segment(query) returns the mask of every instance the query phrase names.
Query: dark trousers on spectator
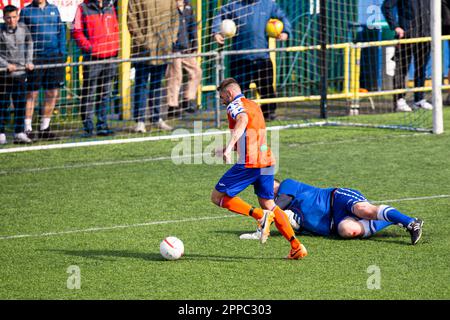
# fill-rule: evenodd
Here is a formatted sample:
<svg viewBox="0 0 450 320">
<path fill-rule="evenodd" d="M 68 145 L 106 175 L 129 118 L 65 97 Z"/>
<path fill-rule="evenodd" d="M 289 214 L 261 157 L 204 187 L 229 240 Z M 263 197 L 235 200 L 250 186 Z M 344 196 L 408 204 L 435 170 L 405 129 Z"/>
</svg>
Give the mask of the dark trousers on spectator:
<svg viewBox="0 0 450 320">
<path fill-rule="evenodd" d="M 81 117 L 83 122 L 84 130 L 90 133 L 93 131 L 94 115 L 94 109 L 97 117 L 97 122 L 96 126 L 97 130 L 101 130 L 108 129 L 107 118 L 107 112 L 110 104 L 113 80 L 116 75 L 116 64 L 112 63 L 100 63 L 98 64 L 85 65 L 83 69 L 83 83 L 81 109 Z M 92 58 L 87 61 L 95 61 L 97 60 Z M 104 61 L 100 59 L 99 62 Z"/>
<path fill-rule="evenodd" d="M 273 65 L 270 58 L 264 59 L 259 59 L 251 60 L 233 57 L 231 58 L 230 65 L 231 75 L 239 84 L 246 95 L 248 94 L 251 81 L 255 83 L 258 91 L 262 99 L 267 98 L 275 98 L 276 94 L 273 85 Z M 276 105 L 277 104 L 272 103 L 268 104 L 262 104 L 261 106 L 265 119 L 269 119 L 275 115 Z"/>
<path fill-rule="evenodd" d="M 18 76 L 14 77 L 8 76 L 4 77 L 0 76 L 0 133 L 5 133 L 5 123 L 8 118 L 8 109 L 12 102 L 14 106 L 14 132 L 19 133 L 24 131 L 25 110 L 26 104 L 26 90 L 27 80 L 26 76 Z"/>
<path fill-rule="evenodd" d="M 405 82 L 405 78 L 408 73 L 409 66 L 411 62 L 412 57 L 414 57 L 414 83 L 415 87 L 423 87 L 425 83 L 425 78 L 426 66 L 429 60 L 431 48 L 430 43 L 419 43 L 415 44 L 407 44 L 399 45 L 396 49 L 394 60 L 396 63 L 396 67 L 394 79 L 394 89 L 403 89 L 406 87 Z M 414 101 L 417 102 L 424 98 L 424 92 L 414 92 Z M 405 94 L 394 95 L 394 100 L 396 101 L 401 98 L 405 98 Z"/>
<path fill-rule="evenodd" d="M 161 117 L 160 115 L 160 111 L 162 96 L 162 81 L 167 69 L 167 64 L 157 65 L 152 65 L 145 63 L 136 63 L 133 65 L 135 69 L 134 107 L 134 117 L 136 122 L 145 122 L 145 113 L 147 105 L 147 100 L 149 101 L 151 113 L 151 123 L 157 123 Z"/>
</svg>

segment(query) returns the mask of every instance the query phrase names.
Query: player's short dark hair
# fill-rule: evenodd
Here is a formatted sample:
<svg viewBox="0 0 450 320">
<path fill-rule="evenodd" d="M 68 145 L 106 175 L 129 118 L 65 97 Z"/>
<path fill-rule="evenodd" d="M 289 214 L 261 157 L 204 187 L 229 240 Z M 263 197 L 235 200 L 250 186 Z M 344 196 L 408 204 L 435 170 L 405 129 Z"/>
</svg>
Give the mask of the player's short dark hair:
<svg viewBox="0 0 450 320">
<path fill-rule="evenodd" d="M 281 184 L 281 181 L 280 180 L 275 178 L 274 181 L 278 183 L 279 184 Z"/>
<path fill-rule="evenodd" d="M 12 5 L 8 5 L 3 8 L 3 15 L 5 15 L 12 12 L 17 12 L 19 10 L 16 6 Z"/>
<path fill-rule="evenodd" d="M 235 84 L 240 87 L 238 83 L 235 79 L 230 77 L 223 80 L 217 88 L 217 92 L 218 90 L 219 92 L 227 87 L 232 84 Z"/>
</svg>

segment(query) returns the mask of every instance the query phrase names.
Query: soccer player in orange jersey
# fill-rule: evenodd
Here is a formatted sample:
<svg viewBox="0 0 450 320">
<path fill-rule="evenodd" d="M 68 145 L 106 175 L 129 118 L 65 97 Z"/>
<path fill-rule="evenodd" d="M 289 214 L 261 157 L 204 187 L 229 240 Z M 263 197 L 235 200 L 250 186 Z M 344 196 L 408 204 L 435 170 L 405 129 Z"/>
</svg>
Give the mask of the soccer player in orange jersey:
<svg viewBox="0 0 450 320">
<path fill-rule="evenodd" d="M 262 230 L 261 243 L 265 243 L 270 233 L 270 227 L 273 222 L 284 237 L 290 242 L 292 247 L 286 259 L 299 259 L 307 256 L 307 250 L 296 237 L 287 216 L 274 202 L 274 170 L 275 160 L 266 142 L 266 128 L 263 114 L 258 104 L 245 98 L 238 83 L 232 78 L 224 79 L 218 88 L 220 95 L 221 103 L 227 106 L 227 113 L 231 134 L 231 138 L 226 147 L 216 151 L 216 156 L 222 156 L 226 163 L 231 163 L 231 152 L 236 149 L 239 156 L 237 161 L 222 177 L 216 185 L 211 196 L 212 203 L 239 214 L 250 216 L 257 220 Z M 236 196 L 250 185 L 253 185 L 261 208 L 253 207 Z"/>
</svg>

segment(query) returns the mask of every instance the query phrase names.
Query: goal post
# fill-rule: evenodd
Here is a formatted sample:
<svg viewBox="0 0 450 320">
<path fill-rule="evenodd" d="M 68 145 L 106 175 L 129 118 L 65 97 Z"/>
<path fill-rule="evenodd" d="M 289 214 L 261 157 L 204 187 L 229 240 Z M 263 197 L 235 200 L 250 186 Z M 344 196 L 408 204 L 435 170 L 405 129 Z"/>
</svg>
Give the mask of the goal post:
<svg viewBox="0 0 450 320">
<path fill-rule="evenodd" d="M 191 0 L 187 11 L 191 17 L 180 18 L 174 0 L 164 2 L 165 9 L 144 0 L 119 0 L 114 8 L 118 26 L 108 25 L 104 28 L 82 29 L 74 17 L 81 0 L 71 1 L 55 0 L 56 5 L 66 18 L 59 23 L 66 31 L 66 63 L 54 58 L 42 63 L 42 55 L 34 55 L 35 66 L 33 79 L 29 76 L 28 83 L 35 82 L 41 73 L 60 92 L 56 105 L 49 109 L 46 105 L 45 88 L 39 86 L 30 120 L 27 93 L 13 101 L 16 85 L 10 78 L 2 84 L 2 121 L 4 128 L 0 150 L 31 147 L 26 144 L 14 145 L 18 120 L 31 124 L 32 147 L 101 141 L 118 142 L 122 140 L 139 141 L 148 137 L 170 137 L 174 128 L 193 130 L 195 122 L 202 121 L 204 128 L 224 128 L 227 116 L 215 87 L 226 77 L 236 77 L 242 82 L 246 96 L 260 104 L 267 120 L 267 126 L 305 127 L 331 125 L 400 129 L 440 134 L 444 132 L 442 91 L 450 88 L 443 80 L 447 75 L 448 50 L 443 50 L 450 36 L 441 34 L 441 1 L 430 1 L 431 7 L 420 7 L 420 16 L 411 17 L 412 28 L 405 27 L 404 34 L 394 30 L 392 21 L 400 21 L 396 9 L 386 7 L 383 0 L 301 0 L 261 0 L 253 2 L 224 0 Z M 189 35 L 196 34 L 196 39 L 190 39 L 194 48 L 182 49 L 175 47 L 184 19 L 193 19 Z M 32 35 L 37 53 L 48 44 L 40 36 L 39 26 L 56 30 L 56 25 L 33 25 L 32 20 L 23 19 Z M 223 38 L 223 45 L 214 36 L 219 33 L 222 19 L 232 19 L 237 29 L 235 36 Z M 287 38 L 270 35 L 266 30 L 268 18 L 284 20 L 283 32 L 288 34 Z M 82 38 L 90 32 L 101 51 L 92 58 L 89 46 Z M 175 71 L 180 60 L 191 64 L 181 72 Z M 0 79 L 8 78 L 7 65 L 1 65 Z M 189 85 L 196 71 L 199 76 L 193 90 Z M 128 15 L 129 3 L 138 7 L 135 14 Z M 31 1 L 12 1 L 21 6 L 21 13 L 28 11 L 22 7 Z M 62 66 L 66 75 L 62 87 L 59 73 Z M 49 117 L 52 136 L 44 132 Z M 402 98 L 407 105 L 400 111 L 398 104 Z M 266 9 L 258 9 L 258 3 L 265 3 Z M 18 73 L 25 74 L 23 65 Z M 86 124 L 89 117 L 93 123 Z M 421 6 L 428 1 L 419 1 Z"/>
<path fill-rule="evenodd" d="M 438 134 L 444 133 L 443 116 L 442 82 L 442 76 L 443 72 L 442 67 L 442 37 L 441 32 L 442 28 L 441 11 L 441 1 L 431 1 L 431 28 L 432 38 L 431 42 L 432 48 L 432 57 L 433 61 L 432 68 L 432 88 L 433 94 L 432 99 L 432 103 L 434 107 L 433 112 L 433 133 Z"/>
</svg>

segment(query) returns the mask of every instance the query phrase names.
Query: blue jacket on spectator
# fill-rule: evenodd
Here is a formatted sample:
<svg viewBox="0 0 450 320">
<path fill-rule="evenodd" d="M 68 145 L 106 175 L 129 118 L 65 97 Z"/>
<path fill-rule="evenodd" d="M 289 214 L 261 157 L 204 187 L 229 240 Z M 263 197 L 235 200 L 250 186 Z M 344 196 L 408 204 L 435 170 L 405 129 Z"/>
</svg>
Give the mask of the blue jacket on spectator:
<svg viewBox="0 0 450 320">
<path fill-rule="evenodd" d="M 225 19 L 231 19 L 236 23 L 237 29 L 237 33 L 233 39 L 232 50 L 264 49 L 268 48 L 268 37 L 265 31 L 266 25 L 270 18 L 275 18 L 281 20 L 284 25 L 283 31 L 291 37 L 292 33 L 292 28 L 290 23 L 285 14 L 277 4 L 272 0 L 235 0 L 221 7 L 219 14 L 213 19 L 212 32 L 214 34 L 220 33 L 220 28 L 221 22 Z M 269 58 L 269 52 L 264 53 L 254 53 L 241 56 L 242 58 L 251 60 L 263 58 L 264 59 Z"/>
<path fill-rule="evenodd" d="M 36 59 L 49 58 L 55 58 L 59 57 L 64 59 L 66 55 L 66 31 L 65 24 L 62 22 L 59 10 L 56 6 L 47 2 L 44 8 L 39 8 L 37 3 L 33 2 L 22 9 L 20 13 L 20 21 L 26 24 L 32 36 L 34 44 L 34 55 Z"/>
</svg>

